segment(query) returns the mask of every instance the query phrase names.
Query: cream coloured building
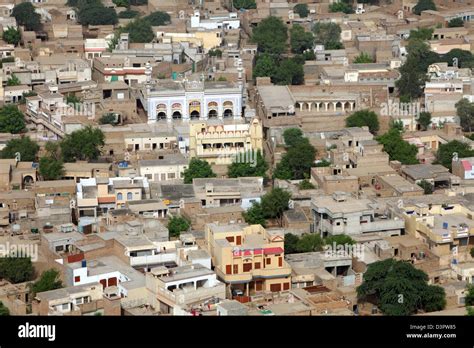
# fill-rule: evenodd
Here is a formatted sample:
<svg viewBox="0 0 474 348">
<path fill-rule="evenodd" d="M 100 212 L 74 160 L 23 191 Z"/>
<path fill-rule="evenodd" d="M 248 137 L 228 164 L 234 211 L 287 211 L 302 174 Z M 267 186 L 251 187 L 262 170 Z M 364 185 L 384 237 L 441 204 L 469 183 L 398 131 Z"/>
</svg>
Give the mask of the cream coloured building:
<svg viewBox="0 0 474 348">
<path fill-rule="evenodd" d="M 229 119 L 240 120 L 242 117 L 242 85 L 238 83 L 234 83 L 223 81 L 216 82 L 206 81 L 186 81 L 182 82 L 172 81 L 160 81 L 153 84 L 151 83 L 141 90 L 140 96 L 142 103 L 148 114 L 148 123 L 154 123 L 163 120 L 170 122 L 174 120 L 185 120 Z"/>
<path fill-rule="evenodd" d="M 252 152 L 249 156 L 248 160 L 256 160 L 255 155 L 256 151 L 262 151 L 263 147 L 263 132 L 261 123 L 258 119 L 254 119 L 248 124 L 222 124 L 192 123 L 190 125 L 190 156 L 205 160 L 211 164 L 230 164 L 237 155 Z"/>
</svg>

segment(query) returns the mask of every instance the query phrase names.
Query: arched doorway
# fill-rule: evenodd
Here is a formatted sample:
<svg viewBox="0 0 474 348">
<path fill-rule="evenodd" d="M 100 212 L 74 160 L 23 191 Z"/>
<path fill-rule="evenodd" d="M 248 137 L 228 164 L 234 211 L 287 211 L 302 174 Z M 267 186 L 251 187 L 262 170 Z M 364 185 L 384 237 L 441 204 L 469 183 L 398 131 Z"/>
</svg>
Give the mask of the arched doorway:
<svg viewBox="0 0 474 348">
<path fill-rule="evenodd" d="M 32 186 L 34 183 L 34 178 L 32 176 L 28 175 L 23 178 L 23 186 L 24 188 Z"/>
<path fill-rule="evenodd" d="M 157 120 L 166 120 L 167 116 L 165 112 L 159 112 L 157 115 Z"/>
<path fill-rule="evenodd" d="M 218 107 L 218 103 L 213 101 L 208 103 L 208 118 L 216 118 L 218 117 L 218 113 L 217 111 Z"/>
<path fill-rule="evenodd" d="M 209 119 L 213 118 L 217 118 L 218 116 L 218 114 L 216 110 L 210 110 L 208 114 L 208 117 Z"/>
<path fill-rule="evenodd" d="M 172 115 L 172 118 L 175 119 L 181 119 L 182 117 L 181 112 L 179 111 L 174 111 Z"/>
<path fill-rule="evenodd" d="M 223 115 L 224 118 L 228 118 L 233 116 L 233 103 L 231 101 L 227 101 L 223 103 L 224 112 Z"/>
<path fill-rule="evenodd" d="M 223 115 L 224 118 L 229 118 L 233 117 L 233 111 L 230 109 L 225 109 Z"/>
<path fill-rule="evenodd" d="M 201 114 L 197 111 L 195 110 L 191 112 L 190 117 L 192 120 L 199 119 L 200 115 Z"/>
</svg>

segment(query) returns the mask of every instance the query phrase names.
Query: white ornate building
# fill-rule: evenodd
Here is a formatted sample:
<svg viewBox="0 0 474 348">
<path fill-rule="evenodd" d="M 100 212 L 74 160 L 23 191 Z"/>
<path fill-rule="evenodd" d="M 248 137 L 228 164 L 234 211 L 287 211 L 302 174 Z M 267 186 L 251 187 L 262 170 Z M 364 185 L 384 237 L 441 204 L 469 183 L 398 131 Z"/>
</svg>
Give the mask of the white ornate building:
<svg viewBox="0 0 474 348">
<path fill-rule="evenodd" d="M 224 119 L 242 119 L 242 86 L 240 83 L 199 81 L 186 81 L 182 82 L 172 81 L 160 81 L 153 85 L 149 84 L 142 92 L 142 103 L 148 115 L 148 123 L 154 123 L 162 120 L 166 120 L 170 122 L 174 119 L 191 120 Z"/>
</svg>

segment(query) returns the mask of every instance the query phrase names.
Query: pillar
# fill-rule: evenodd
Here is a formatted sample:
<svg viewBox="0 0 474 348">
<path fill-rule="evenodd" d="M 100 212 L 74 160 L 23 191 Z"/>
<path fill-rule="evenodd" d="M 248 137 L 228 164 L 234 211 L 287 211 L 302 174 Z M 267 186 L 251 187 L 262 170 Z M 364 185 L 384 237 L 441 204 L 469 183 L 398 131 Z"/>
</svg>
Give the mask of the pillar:
<svg viewBox="0 0 474 348">
<path fill-rule="evenodd" d="M 328 111 L 328 108 L 329 102 L 324 102 L 325 106 L 325 111 Z"/>
</svg>

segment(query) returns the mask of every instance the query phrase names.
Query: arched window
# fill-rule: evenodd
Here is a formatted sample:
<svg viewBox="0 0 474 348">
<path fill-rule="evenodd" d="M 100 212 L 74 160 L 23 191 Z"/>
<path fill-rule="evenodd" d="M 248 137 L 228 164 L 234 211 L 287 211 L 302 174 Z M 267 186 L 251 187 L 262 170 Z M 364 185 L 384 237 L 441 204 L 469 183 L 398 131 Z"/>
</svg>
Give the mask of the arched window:
<svg viewBox="0 0 474 348">
<path fill-rule="evenodd" d="M 128 192 L 127 195 L 127 200 L 132 200 L 133 199 L 133 195 L 132 192 Z"/>
<path fill-rule="evenodd" d="M 117 196 L 117 200 L 123 200 L 123 196 L 122 193 L 118 193 Z"/>
</svg>

